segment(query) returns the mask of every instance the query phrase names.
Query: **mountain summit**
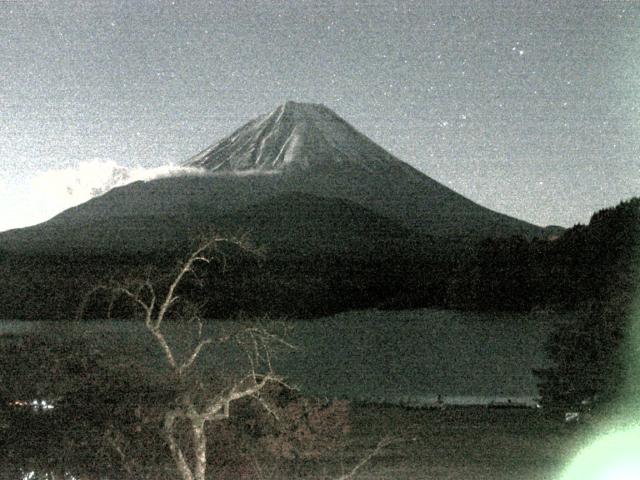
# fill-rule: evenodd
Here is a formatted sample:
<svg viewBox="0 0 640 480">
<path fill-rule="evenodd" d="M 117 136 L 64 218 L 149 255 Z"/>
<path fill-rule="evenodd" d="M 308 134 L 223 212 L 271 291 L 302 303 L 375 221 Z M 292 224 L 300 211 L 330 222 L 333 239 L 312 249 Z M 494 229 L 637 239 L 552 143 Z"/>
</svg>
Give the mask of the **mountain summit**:
<svg viewBox="0 0 640 480">
<path fill-rule="evenodd" d="M 398 162 L 390 154 L 359 132 L 331 110 L 323 105 L 288 101 L 269 114 L 263 115 L 251 121 L 221 141 L 209 147 L 187 161 L 185 165 L 221 172 L 226 171 L 238 172 L 247 171 L 280 172 L 291 168 L 326 167 L 330 165 L 342 165 L 359 166 L 369 171 L 390 162 Z"/>
</svg>

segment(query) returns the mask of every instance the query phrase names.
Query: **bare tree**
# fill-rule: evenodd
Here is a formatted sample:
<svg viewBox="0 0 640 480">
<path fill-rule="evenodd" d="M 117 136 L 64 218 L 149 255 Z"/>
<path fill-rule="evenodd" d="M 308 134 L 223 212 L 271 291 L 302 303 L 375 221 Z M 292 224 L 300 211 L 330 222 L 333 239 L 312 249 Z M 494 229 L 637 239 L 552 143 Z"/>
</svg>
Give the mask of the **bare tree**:
<svg viewBox="0 0 640 480">
<path fill-rule="evenodd" d="M 219 246 L 228 245 L 245 252 L 260 253 L 243 237 L 233 237 L 214 234 L 201 241 L 162 286 L 158 278 L 149 274 L 111 283 L 94 288 L 87 296 L 78 310 L 78 318 L 81 318 L 91 296 L 100 290 L 107 290 L 109 295 L 109 316 L 117 299 L 122 296 L 129 300 L 141 315 L 145 327 L 161 351 L 166 371 L 165 378 L 176 392 L 175 401 L 163 409 L 161 431 L 181 480 L 206 480 L 208 454 L 206 430 L 207 424 L 230 418 L 231 405 L 243 399 L 254 399 L 270 414 L 279 420 L 277 409 L 271 407 L 261 394 L 270 385 L 278 384 L 291 389 L 273 369 L 272 356 L 278 348 L 294 349 L 291 344 L 259 323 L 251 323 L 233 332 L 216 336 L 204 334 L 204 324 L 198 307 L 178 294 L 189 276 L 201 283 L 196 271 L 198 265 L 221 261 L 224 267 L 225 257 Z M 202 372 L 195 371 L 205 351 L 234 341 L 244 355 L 247 367 L 244 373 L 234 378 L 230 371 L 219 372 L 233 379 L 228 382 L 217 383 L 215 389 L 210 385 L 204 385 Z M 105 434 L 106 442 L 119 457 L 125 471 L 130 475 L 137 475 L 134 467 L 137 462 L 127 455 L 125 442 L 115 429 Z M 168 322 L 176 318 L 182 319 L 181 327 L 195 326 L 195 340 L 185 349 L 181 350 L 166 329 Z M 340 480 L 352 480 L 368 462 L 393 441 L 385 438 L 349 472 L 341 476 Z M 263 476 L 262 468 L 256 463 L 256 474 Z"/>
<path fill-rule="evenodd" d="M 215 259 L 225 261 L 219 247 L 223 244 L 231 245 L 243 251 L 256 252 L 244 237 L 212 235 L 205 239 L 180 265 L 161 294 L 156 281 L 149 277 L 132 279 L 122 282 L 114 282 L 108 287 L 112 293 L 111 304 L 119 294 L 127 297 L 142 314 L 145 327 L 161 350 L 165 365 L 168 370 L 167 378 L 173 385 L 178 393 L 175 403 L 164 412 L 162 431 L 179 474 L 182 480 L 205 480 L 207 464 L 207 439 L 205 429 L 207 423 L 229 419 L 231 405 L 242 399 L 253 398 L 271 412 L 270 406 L 259 394 L 270 384 L 284 384 L 283 378 L 274 372 L 272 361 L 272 353 L 278 345 L 294 348 L 281 337 L 270 332 L 258 324 L 248 326 L 232 334 L 223 335 L 217 338 L 203 334 L 203 323 L 198 311 L 180 298 L 178 291 L 188 275 L 195 275 L 195 267 L 199 264 L 209 264 Z M 205 349 L 235 340 L 245 352 L 248 370 L 238 378 L 213 392 L 194 379 L 197 375 L 190 376 Z M 180 352 L 167 334 L 165 324 L 180 302 L 183 312 L 188 312 L 189 325 L 196 325 L 196 341 L 184 352 Z M 178 423 L 187 426 L 191 438 L 188 442 L 178 431 Z M 187 383 L 191 388 L 184 388 Z"/>
</svg>

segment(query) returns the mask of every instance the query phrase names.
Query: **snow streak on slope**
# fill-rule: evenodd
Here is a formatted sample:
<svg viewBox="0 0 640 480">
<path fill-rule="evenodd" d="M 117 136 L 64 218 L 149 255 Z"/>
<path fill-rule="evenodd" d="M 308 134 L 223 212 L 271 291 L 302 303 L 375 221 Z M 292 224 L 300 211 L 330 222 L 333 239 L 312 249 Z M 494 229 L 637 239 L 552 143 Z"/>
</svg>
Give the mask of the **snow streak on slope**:
<svg viewBox="0 0 640 480">
<path fill-rule="evenodd" d="M 185 165 L 216 171 L 226 170 L 241 171 L 246 169 L 275 170 L 281 171 L 294 165 L 297 167 L 326 166 L 331 163 L 357 166 L 369 171 L 378 167 L 382 167 L 389 162 L 400 163 L 386 151 L 357 131 L 328 108 L 321 105 L 303 103 L 287 102 L 269 114 L 261 116 L 242 127 L 228 137 L 206 149 L 190 159 Z"/>
</svg>

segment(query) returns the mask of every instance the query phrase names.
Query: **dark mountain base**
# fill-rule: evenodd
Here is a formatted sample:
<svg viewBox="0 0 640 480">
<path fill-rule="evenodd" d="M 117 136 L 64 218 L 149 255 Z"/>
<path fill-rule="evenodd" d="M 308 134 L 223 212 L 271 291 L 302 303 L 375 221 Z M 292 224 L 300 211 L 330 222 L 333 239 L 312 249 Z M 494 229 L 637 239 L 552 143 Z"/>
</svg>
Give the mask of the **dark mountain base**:
<svg viewBox="0 0 640 480">
<path fill-rule="evenodd" d="M 238 226 L 246 221 L 254 225 L 259 244 L 265 247 L 265 254 L 259 257 L 227 251 L 224 273 L 214 264 L 201 274 L 204 286 L 188 285 L 184 295 L 198 303 L 204 302 L 204 315 L 216 318 L 234 317 L 238 314 L 284 316 L 295 318 L 321 316 L 351 309 L 370 308 L 418 308 L 434 306 L 467 310 L 524 311 L 538 309 L 575 310 L 592 302 L 630 302 L 635 284 L 634 249 L 640 234 L 638 219 L 639 198 L 594 215 L 590 225 L 573 227 L 556 241 L 528 240 L 518 237 L 465 244 L 413 235 L 401 227 L 378 216 L 363 217 L 361 212 L 350 217 L 349 202 L 340 208 L 321 208 L 328 213 L 325 220 L 306 223 L 304 210 L 299 210 L 294 223 L 283 207 L 281 217 L 257 208 L 243 213 L 244 220 L 227 223 Z M 170 274 L 189 249 L 184 245 L 179 249 L 143 253 L 45 254 L 0 253 L 0 317 L 19 319 L 70 319 L 95 286 L 138 273 L 141 277 L 151 268 L 155 279 Z M 99 318 L 105 317 L 107 298 L 96 295 L 87 305 L 87 315 Z M 127 318 L 132 312 L 122 307 L 113 313 Z M 287 231 L 286 225 L 297 225 L 293 231 Z"/>
<path fill-rule="evenodd" d="M 248 257 L 227 259 L 224 273 L 219 272 L 217 265 L 202 273 L 204 285 L 187 284 L 181 296 L 199 304 L 204 302 L 203 314 L 210 318 L 232 318 L 242 313 L 252 316 L 307 318 L 327 315 L 351 309 L 368 308 L 413 308 L 443 304 L 444 290 L 436 281 L 441 275 L 433 275 L 436 269 L 444 270 L 444 266 L 402 255 L 392 256 L 379 252 L 372 258 L 356 258 L 335 252 L 318 252 L 301 256 L 276 256 L 263 260 Z M 0 263 L 0 279 L 4 287 L 0 293 L 0 317 L 11 319 L 71 319 L 84 304 L 86 318 L 106 318 L 110 295 L 105 292 L 90 293 L 99 285 L 107 285 L 110 280 L 145 275 L 146 270 L 153 269 L 155 279 L 168 278 L 176 264 L 177 252 L 163 252 L 162 255 L 145 257 L 125 256 L 115 259 L 111 256 L 71 257 L 60 256 L 26 257 L 6 256 Z M 134 311 L 118 303 L 112 312 L 114 317 L 130 318 Z"/>
</svg>

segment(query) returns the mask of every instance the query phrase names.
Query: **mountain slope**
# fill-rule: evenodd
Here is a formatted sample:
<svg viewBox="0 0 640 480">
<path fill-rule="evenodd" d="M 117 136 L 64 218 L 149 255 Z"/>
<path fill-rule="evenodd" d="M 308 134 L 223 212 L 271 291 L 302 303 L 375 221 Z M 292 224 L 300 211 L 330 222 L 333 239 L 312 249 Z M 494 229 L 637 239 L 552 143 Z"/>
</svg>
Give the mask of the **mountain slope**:
<svg viewBox="0 0 640 480">
<path fill-rule="evenodd" d="M 356 258 L 385 255 L 390 256 L 400 254 L 412 257 L 419 256 L 432 247 L 432 239 L 428 236 L 417 233 L 407 228 L 399 221 L 381 215 L 356 203 L 344 199 L 320 197 L 300 192 L 293 192 L 276 196 L 266 201 L 217 218 L 215 224 L 226 231 L 249 232 L 254 243 L 265 246 L 271 255 L 276 254 L 283 257 L 290 257 L 300 255 L 327 255 Z"/>
<path fill-rule="evenodd" d="M 288 102 L 268 114 L 261 116 L 237 130 L 233 134 L 196 155 L 186 162 L 187 166 L 202 167 L 211 171 L 250 171 L 279 172 L 297 168 L 305 170 L 328 165 L 338 166 L 347 164 L 360 167 L 364 172 L 384 171 L 390 164 L 407 165 L 401 162 L 355 129 L 331 110 L 322 105 Z"/>
<path fill-rule="evenodd" d="M 140 251 L 179 251 L 191 244 L 195 238 L 212 229 L 230 234 L 248 233 L 252 242 L 272 250 L 301 253 L 324 251 L 350 252 L 356 256 L 359 250 L 366 251 L 373 245 L 383 246 L 395 242 L 403 243 L 409 239 L 416 240 L 416 235 L 396 220 L 388 218 L 358 204 L 344 199 L 320 197 L 299 192 L 287 192 L 230 212 L 222 213 L 216 209 L 192 208 L 181 216 L 167 212 L 113 217 L 97 216 L 90 220 L 68 223 L 59 220 L 32 227 L 5 232 L 0 237 L 0 247 L 9 252 L 54 254 L 117 252 L 128 254 Z"/>
<path fill-rule="evenodd" d="M 467 199 L 399 160 L 360 133 L 329 109 L 319 105 L 288 102 L 271 113 L 253 120 L 229 136 L 190 159 L 186 165 L 202 168 L 202 175 L 166 178 L 148 182 L 138 182 L 118 188 L 62 213 L 39 228 L 47 229 L 54 224 L 62 236 L 65 229 L 101 223 L 106 230 L 111 223 L 138 222 L 145 217 L 150 223 L 162 218 L 187 224 L 204 214 L 208 217 L 227 214 L 285 193 L 300 192 L 326 198 L 341 198 L 358 204 L 386 217 L 398 220 L 407 227 L 430 235 L 458 239 L 476 239 L 517 235 L 532 237 L 545 236 L 544 229 L 487 209 Z M 191 230 L 203 225 L 187 225 Z M 149 235 L 156 227 L 150 226 Z"/>
<path fill-rule="evenodd" d="M 215 214 L 205 209 L 193 210 L 190 217 L 146 216 L 114 217 L 72 224 L 49 222 L 39 226 L 8 232 L 0 236 L 0 318 L 51 319 L 68 319 L 95 285 L 155 266 L 160 277 L 174 268 L 176 260 L 184 256 L 198 235 L 210 228 L 227 233 L 248 233 L 251 240 L 265 252 L 264 256 L 230 255 L 224 272 L 219 272 L 219 264 L 206 269 L 211 289 L 195 289 L 193 301 L 199 303 L 204 298 L 208 300 L 206 314 L 211 318 L 227 318 L 242 312 L 294 317 L 323 315 L 347 309 L 380 305 L 404 294 L 416 281 L 415 272 L 426 271 L 435 276 L 430 261 L 433 255 L 431 239 L 414 233 L 400 223 L 350 201 L 293 192 L 275 196 L 265 201 L 226 214 Z M 89 314 L 101 319 L 105 312 L 98 301 Z M 420 295 L 425 296 L 430 292 L 426 283 L 420 281 Z"/>
<path fill-rule="evenodd" d="M 299 190 L 318 195 L 345 198 L 370 207 L 385 215 L 401 219 L 410 227 L 435 235 L 453 237 L 488 237 L 521 234 L 527 236 L 544 236 L 544 230 L 531 224 L 491 211 L 465 198 L 397 159 L 359 132 L 329 109 L 321 105 L 287 102 L 268 115 L 264 115 L 247 124 L 228 137 L 201 152 L 187 162 L 188 166 L 201 167 L 213 172 L 260 172 L 278 174 L 284 178 L 283 184 L 293 184 Z"/>
</svg>

